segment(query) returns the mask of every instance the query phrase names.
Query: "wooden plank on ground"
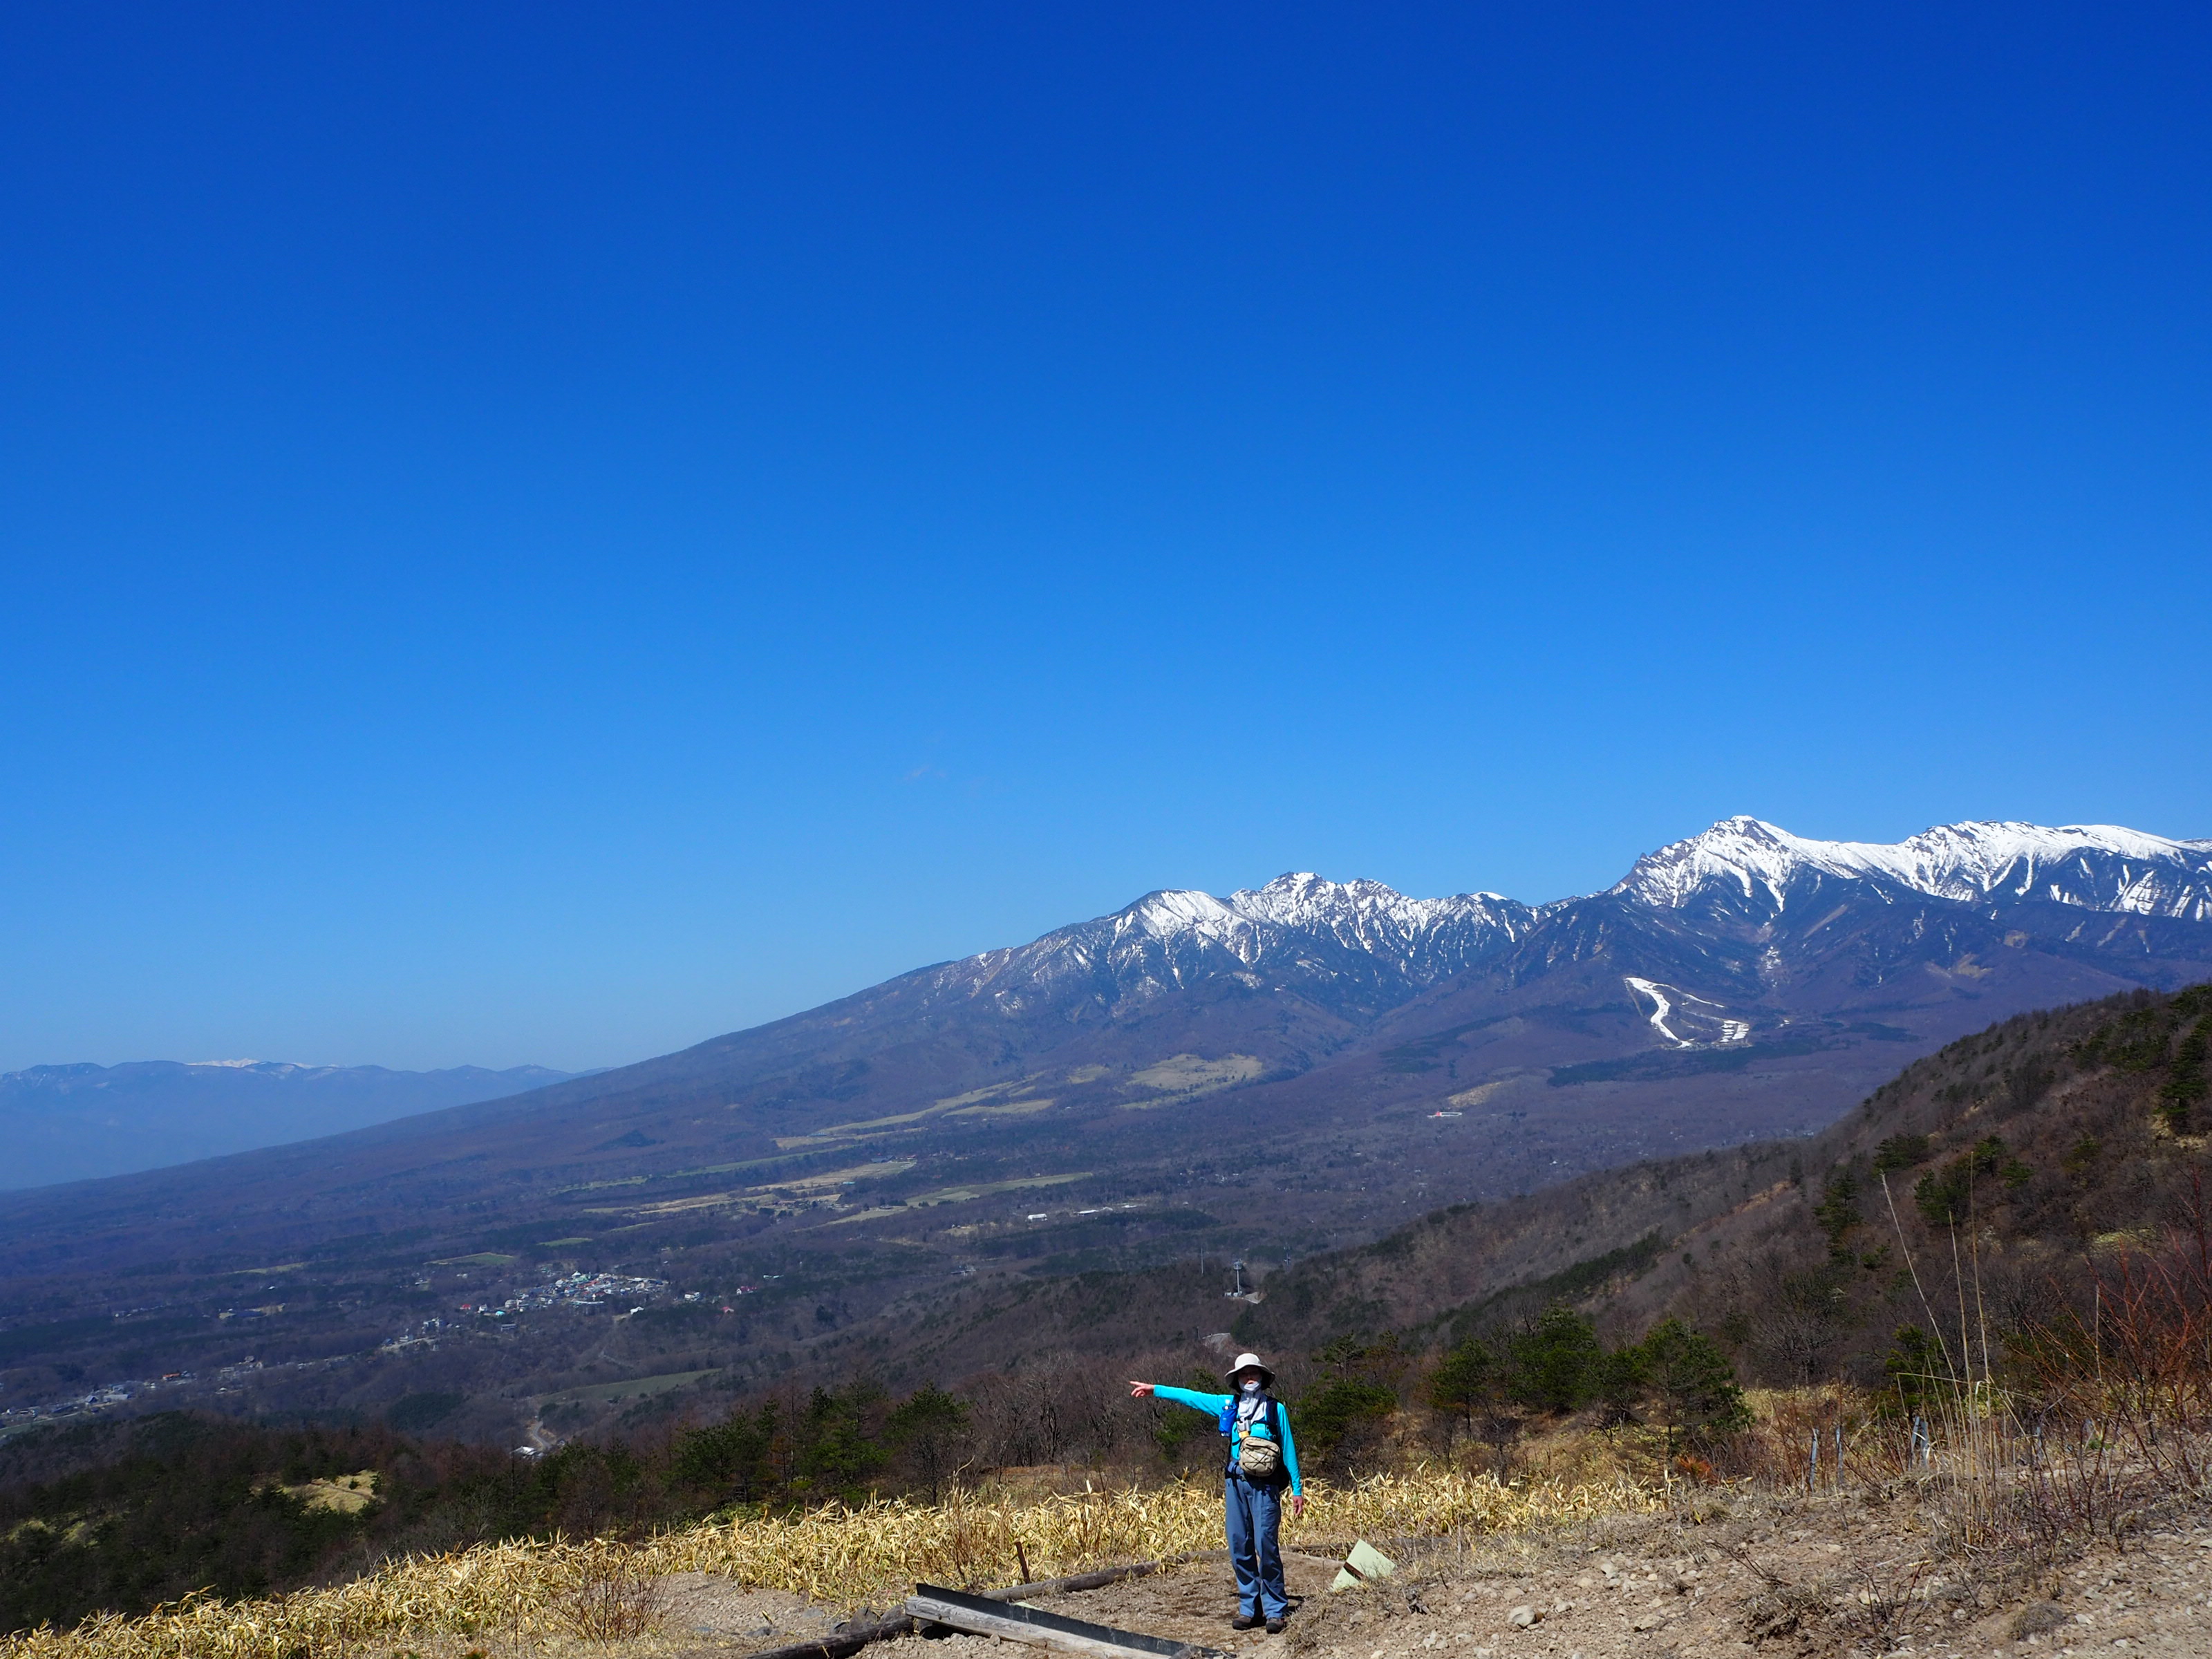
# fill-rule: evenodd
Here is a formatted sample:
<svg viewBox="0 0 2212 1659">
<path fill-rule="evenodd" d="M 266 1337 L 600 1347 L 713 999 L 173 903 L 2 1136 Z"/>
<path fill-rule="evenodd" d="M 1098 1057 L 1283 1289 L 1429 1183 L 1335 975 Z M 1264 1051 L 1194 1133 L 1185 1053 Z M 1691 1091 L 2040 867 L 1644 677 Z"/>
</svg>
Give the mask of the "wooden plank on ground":
<svg viewBox="0 0 2212 1659">
<path fill-rule="evenodd" d="M 1216 1659 L 1216 1650 L 1144 1633 L 1128 1632 L 1028 1607 L 1007 1603 L 939 1586 L 923 1584 L 904 1602 L 904 1612 L 916 1619 L 964 1631 L 1085 1656 L 1085 1659 Z"/>
</svg>

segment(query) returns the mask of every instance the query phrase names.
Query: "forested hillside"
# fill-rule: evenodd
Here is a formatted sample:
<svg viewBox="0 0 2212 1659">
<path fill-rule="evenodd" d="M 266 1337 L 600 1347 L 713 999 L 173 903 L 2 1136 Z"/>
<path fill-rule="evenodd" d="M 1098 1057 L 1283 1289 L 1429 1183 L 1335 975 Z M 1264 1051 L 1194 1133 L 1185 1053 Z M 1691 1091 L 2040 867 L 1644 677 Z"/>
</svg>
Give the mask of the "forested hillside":
<svg viewBox="0 0 2212 1659">
<path fill-rule="evenodd" d="M 1470 1334 L 1510 1329 L 1560 1301 L 1584 1310 L 1604 1333 L 1626 1339 L 1671 1316 L 1713 1335 L 1753 1381 L 1781 1384 L 1831 1376 L 1878 1379 L 1899 1324 L 1956 1326 L 1959 1280 L 1978 1268 L 1984 1317 L 2016 1324 L 2053 1305 L 2115 1250 L 2189 1218 L 2207 1164 L 2206 1042 L 2212 985 L 2168 994 L 2142 992 L 2008 1019 L 1911 1064 L 1822 1134 L 1644 1162 L 1491 1205 L 1451 1206 L 1364 1247 L 1321 1255 L 1262 1275 L 1255 1303 L 1224 1299 L 1225 1263 L 1181 1265 L 986 1287 L 928 1308 L 895 1330 L 859 1329 L 831 1352 L 901 1386 L 1039 1363 L 1111 1370 L 1133 1355 L 1202 1352 L 1206 1338 L 1278 1354 L 1287 1377 L 1302 1385 L 1327 1368 L 1310 1357 L 1334 1344 L 1392 1342 L 1412 1360 Z"/>
<path fill-rule="evenodd" d="M 1821 1135 L 1637 1164 L 1501 1205 L 1439 1213 L 1364 1249 L 1319 1258 L 1279 1276 L 1235 1328 L 1237 1340 L 1304 1350 L 1343 1337 L 1395 1331 L 1419 1342 L 1505 1326 L 1556 1298 L 1586 1308 L 1605 1328 L 1631 1331 L 1678 1316 L 1724 1340 L 1751 1378 L 1781 1384 L 1842 1376 L 1878 1382 L 1899 1325 L 1958 1328 L 1960 1288 L 1980 1290 L 1975 1316 L 1996 1332 L 2017 1329 L 2063 1304 L 2115 1251 L 2154 1243 L 2168 1227 L 2200 1228 L 2212 1117 L 2204 1051 L 2212 1030 L 2212 985 L 2168 994 L 2139 993 L 2010 1019 L 1917 1061 Z"/>
</svg>

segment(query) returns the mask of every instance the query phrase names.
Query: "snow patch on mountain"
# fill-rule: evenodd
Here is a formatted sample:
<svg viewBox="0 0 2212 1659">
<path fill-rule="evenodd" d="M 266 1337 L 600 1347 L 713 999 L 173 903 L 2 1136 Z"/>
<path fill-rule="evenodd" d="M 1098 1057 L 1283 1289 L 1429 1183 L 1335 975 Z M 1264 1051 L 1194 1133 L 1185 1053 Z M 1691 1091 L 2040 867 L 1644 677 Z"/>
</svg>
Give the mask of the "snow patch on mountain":
<svg viewBox="0 0 2212 1659">
<path fill-rule="evenodd" d="M 1055 930 L 1023 946 L 996 950 L 927 970 L 927 998 L 992 999 L 1008 1017 L 1028 1015 L 1044 1005 L 1131 1010 L 1207 981 L 1231 980 L 1255 992 L 1274 987 L 1329 988 L 1364 1006 L 1389 1006 L 1507 951 L 1583 900 L 1537 908 L 1486 890 L 1420 900 L 1371 880 L 1333 881 L 1310 872 L 1293 872 L 1224 897 L 1194 890 L 1158 890 L 1114 914 Z M 1960 902 L 2040 899 L 2098 911 L 2212 921 L 2212 842 L 2179 842 L 2117 827 L 1972 823 L 1938 827 L 1896 844 L 1826 842 L 1801 837 L 1752 817 L 1737 817 L 1642 858 L 1612 894 L 1667 910 L 1717 905 L 1756 924 L 1774 918 L 1789 904 L 1811 899 L 1832 907 L 1839 881 L 1894 902 L 1920 895 Z M 1749 1034 L 1745 1021 L 1673 988 L 1635 992 L 1668 1003 L 1652 1023 L 1669 1042 L 1738 1042 Z"/>
<path fill-rule="evenodd" d="M 1811 872 L 1961 902 L 2039 900 L 2111 912 L 2212 921 L 2212 841 L 2175 841 L 2118 826 L 2080 825 L 2051 828 L 2021 823 L 1973 822 L 1936 827 L 1894 844 L 1819 841 L 1800 836 L 1745 815 L 1723 820 L 1703 833 L 1644 856 L 1612 891 L 1661 908 L 1680 908 L 1718 891 L 1783 910 L 1793 887 Z"/>
<path fill-rule="evenodd" d="M 1625 975 L 1624 983 L 1639 999 L 1654 1005 L 1645 1018 L 1662 1038 L 1675 1048 L 1688 1049 L 1712 1044 L 1741 1042 L 1750 1037 L 1751 1023 L 1729 1016 L 1722 1006 L 1674 987 L 1636 975 Z"/>
<path fill-rule="evenodd" d="M 959 996 L 990 995 L 1009 1015 L 1024 1012 L 1037 999 L 1079 992 L 1108 1004 L 1146 1000 L 1226 973 L 1256 990 L 1267 981 L 1365 983 L 1387 1000 L 1397 1000 L 1519 940 L 1538 918 L 1532 908 L 1490 892 L 1415 900 L 1374 880 L 1336 882 L 1299 871 L 1224 898 L 1193 890 L 1162 890 L 1107 916 L 1054 931 L 1026 945 L 983 953 L 936 970 L 939 989 Z"/>
<path fill-rule="evenodd" d="M 1228 908 L 1253 921 L 1334 939 L 1341 945 L 1372 951 L 1412 952 L 1423 939 L 1447 930 L 1470 928 L 1510 941 L 1525 927 L 1529 908 L 1495 893 L 1479 892 L 1426 900 L 1408 897 L 1378 882 L 1358 879 L 1346 883 L 1333 882 L 1310 872 L 1291 872 L 1255 890 L 1239 890 L 1227 900 Z"/>
</svg>

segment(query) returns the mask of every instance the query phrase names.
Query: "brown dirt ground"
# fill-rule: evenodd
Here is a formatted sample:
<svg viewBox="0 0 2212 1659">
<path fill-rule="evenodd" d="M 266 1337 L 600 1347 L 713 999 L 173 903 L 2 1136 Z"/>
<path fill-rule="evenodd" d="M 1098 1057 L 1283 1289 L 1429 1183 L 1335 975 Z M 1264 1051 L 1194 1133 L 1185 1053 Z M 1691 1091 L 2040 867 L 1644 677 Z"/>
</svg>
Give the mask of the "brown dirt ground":
<svg viewBox="0 0 2212 1659">
<path fill-rule="evenodd" d="M 2212 1510 L 2169 1516 L 2115 1547 L 2102 1543 L 2033 1573 L 1987 1562 L 1970 1573 L 1933 1546 L 1932 1519 L 1911 1502 L 1845 1498 L 1710 1504 L 1698 1513 L 1608 1519 L 1558 1534 L 1435 1540 L 1395 1548 L 1400 1573 L 1385 1585 L 1332 1595 L 1333 1559 L 1285 1557 L 1294 1610 L 1285 1635 L 1231 1632 L 1236 1595 L 1225 1560 L 1201 1560 L 1158 1576 L 1041 1601 L 1055 1611 L 1255 1659 L 1697 1659 L 1730 1653 L 1785 1659 L 1898 1653 L 1944 1659 L 2003 1655 L 2014 1659 L 2212 1659 Z M 666 1610 L 655 1635 L 622 1644 L 554 1641 L 524 1650 L 536 1659 L 731 1659 L 829 1633 L 847 1614 L 783 1593 L 752 1590 L 703 1574 L 669 1580 Z M 864 1659 L 1051 1659 L 1054 1650 L 957 1634 L 905 1637 L 866 1649 Z M 405 1645 L 422 1659 L 457 1659 L 466 1644 L 442 1638 Z"/>
<path fill-rule="evenodd" d="M 1923 1518 L 1911 1504 L 1842 1499 L 1740 1506 L 1735 1514 L 1620 1518 L 1547 1537 L 1490 1538 L 1400 1549 L 1400 1576 L 1390 1586 L 1331 1595 L 1334 1562 L 1288 1557 L 1287 1579 L 1298 1605 L 1283 1637 L 1230 1631 L 1234 1588 L 1225 1562 L 1195 1563 L 1171 1575 L 1054 1599 L 1045 1605 L 1091 1620 L 1262 1659 L 1668 1659 L 1728 1653 L 1799 1656 L 1899 1651 L 1931 1656 L 2212 1656 L 2212 1528 L 2203 1516 L 2175 1518 L 2116 1550 L 2102 1546 L 2042 1574 L 1966 1574 L 1932 1559 Z M 959 1635 L 881 1644 L 880 1659 L 1021 1659 L 1014 1645 Z M 1536 1621 L 1516 1626 L 1511 1615 L 1525 1607 Z"/>
<path fill-rule="evenodd" d="M 1087 1618 L 1264 1659 L 1651 1659 L 1756 1650 L 1777 1656 L 1896 1651 L 1935 1655 L 2212 1656 L 2212 1531 L 2202 1518 L 2178 1520 L 2117 1550 L 2102 1547 L 2039 1576 L 1972 1582 L 1958 1571 L 1928 1565 L 1929 1541 L 1911 1505 L 1844 1501 L 1747 1507 L 1733 1516 L 1622 1518 L 1550 1537 L 1492 1538 L 1401 1550 L 1401 1575 L 1389 1587 L 1330 1595 L 1333 1564 L 1292 1557 L 1285 1563 L 1291 1591 L 1303 1599 L 1283 1637 L 1231 1632 L 1235 1593 L 1225 1563 L 1196 1564 L 1174 1575 L 1055 1599 L 1050 1605 Z M 885 1644 L 882 1659 L 1018 1659 L 985 1638 Z M 1528 1609 L 1534 1624 L 1513 1623 L 1516 1609 Z"/>
</svg>

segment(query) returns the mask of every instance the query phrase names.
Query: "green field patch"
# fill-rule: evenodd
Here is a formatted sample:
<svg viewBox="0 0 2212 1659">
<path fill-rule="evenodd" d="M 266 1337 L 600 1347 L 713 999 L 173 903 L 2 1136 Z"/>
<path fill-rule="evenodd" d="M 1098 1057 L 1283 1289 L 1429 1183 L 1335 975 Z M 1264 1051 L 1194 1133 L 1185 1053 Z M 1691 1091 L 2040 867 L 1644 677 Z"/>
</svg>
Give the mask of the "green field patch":
<svg viewBox="0 0 2212 1659">
<path fill-rule="evenodd" d="M 1217 1060 L 1206 1060 L 1194 1054 L 1179 1054 L 1132 1074 L 1124 1086 L 1152 1093 L 1156 1098 L 1123 1103 L 1125 1106 L 1145 1109 L 1173 1103 L 1253 1081 L 1267 1071 L 1266 1063 L 1255 1056 L 1233 1053 Z"/>
<path fill-rule="evenodd" d="M 461 1267 L 489 1267 L 506 1265 L 520 1260 L 519 1255 L 488 1251 L 453 1258 L 434 1259 L 430 1265 L 444 1265 Z"/>
<path fill-rule="evenodd" d="M 815 1147 L 808 1152 L 779 1154 L 724 1164 L 677 1170 L 659 1178 L 668 1182 L 771 1167 L 803 1161 L 823 1149 Z"/>
<path fill-rule="evenodd" d="M 589 1208 L 585 1213 L 662 1218 L 730 1206 L 803 1202 L 825 1195 L 839 1187 L 868 1180 L 884 1179 L 902 1174 L 915 1166 L 913 1159 L 878 1161 L 738 1191 L 718 1192 L 637 1206 Z"/>
<path fill-rule="evenodd" d="M 905 1173 L 915 1166 L 914 1159 L 878 1161 L 799 1177 L 788 1182 L 768 1183 L 749 1189 L 754 1194 L 817 1194 L 841 1186 L 865 1180 L 890 1178 Z"/>
<path fill-rule="evenodd" d="M 569 1185 L 554 1189 L 553 1195 L 557 1196 L 571 1193 L 598 1190 L 628 1186 L 641 1185 L 657 1177 L 643 1175 L 627 1177 L 605 1179 Z"/>
<path fill-rule="evenodd" d="M 536 1402 L 540 1409 L 558 1405 L 584 1403 L 609 1403 L 625 1400 L 649 1398 L 688 1385 L 716 1373 L 718 1367 L 570 1389 L 539 1397 Z"/>
<path fill-rule="evenodd" d="M 574 1184 L 555 1189 L 555 1195 L 650 1183 L 666 1183 L 803 1162 L 829 1148 L 810 1137 L 798 1137 L 791 1144 L 803 1144 L 807 1150 L 666 1172 Z"/>
<path fill-rule="evenodd" d="M 922 1133 L 932 1126 L 929 1122 L 900 1122 L 884 1127 L 855 1127 L 849 1134 L 844 1127 L 792 1137 L 777 1137 L 776 1145 L 783 1148 L 800 1147 L 821 1151 L 851 1152 L 859 1142 Z M 921 1115 L 933 1118 L 934 1114 Z"/>
<path fill-rule="evenodd" d="M 871 1120 L 853 1121 L 828 1127 L 814 1132 L 805 1139 L 830 1139 L 851 1136 L 913 1123 L 945 1109 L 941 1105 L 933 1105 L 913 1111 Z"/>
<path fill-rule="evenodd" d="M 537 1248 L 543 1249 L 555 1249 L 592 1244 L 595 1241 L 592 1238 L 584 1237 L 574 1237 L 541 1242 Z"/>
<path fill-rule="evenodd" d="M 943 1115 L 959 1115 L 991 1109 L 984 1103 L 1017 1093 L 1034 1081 L 1032 1077 L 994 1085 L 933 1101 L 929 1105 L 907 1112 L 825 1127 L 802 1137 L 778 1137 L 777 1146 L 787 1147 L 813 1142 L 910 1132 L 927 1120 Z M 1052 1102 L 1023 1103 L 1020 1109 L 1041 1109 Z"/>
<path fill-rule="evenodd" d="M 1092 1172 L 1084 1171 L 949 1188 L 920 1194 L 907 1201 L 909 1208 L 944 1203 L 965 1202 L 997 1194 L 1062 1185 L 1088 1178 Z"/>
<path fill-rule="evenodd" d="M 945 1204 L 966 1202 L 1003 1193 L 1061 1185 L 1088 1178 L 1092 1172 L 1085 1171 L 953 1187 L 927 1192 L 898 1204 L 882 1205 L 839 1218 L 827 1224 L 840 1225 L 903 1214 L 915 1209 Z"/>
<path fill-rule="evenodd" d="M 985 1115 L 991 1116 L 1026 1115 L 1047 1109 L 1055 1103 L 1054 1097 L 1043 1097 L 1009 1102 L 1002 1103 L 974 1105 L 957 1109 L 949 1113 L 951 1116 Z"/>
</svg>

